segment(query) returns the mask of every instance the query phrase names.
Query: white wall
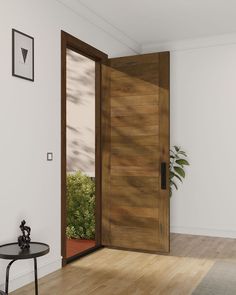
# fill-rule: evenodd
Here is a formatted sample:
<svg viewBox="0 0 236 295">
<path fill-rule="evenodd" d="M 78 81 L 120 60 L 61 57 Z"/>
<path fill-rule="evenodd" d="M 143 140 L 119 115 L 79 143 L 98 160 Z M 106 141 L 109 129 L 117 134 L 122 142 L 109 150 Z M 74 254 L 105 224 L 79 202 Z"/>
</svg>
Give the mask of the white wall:
<svg viewBox="0 0 236 295">
<path fill-rule="evenodd" d="M 188 154 L 191 165 L 187 171 L 186 179 L 177 192 L 174 192 L 171 202 L 171 230 L 174 232 L 209 235 L 227 237 L 236 237 L 236 220 L 235 216 L 236 202 L 235 184 L 236 180 L 235 166 L 236 136 L 236 44 L 217 44 L 217 37 L 212 45 L 204 40 L 196 42 L 185 43 L 183 47 L 177 46 L 165 46 L 160 49 L 165 50 L 171 50 L 171 142 L 183 147 Z M 158 46 L 148 46 L 143 51 L 151 51 L 160 50 Z"/>
<path fill-rule="evenodd" d="M 18 227 L 24 217 L 32 228 L 32 240 L 46 242 L 52 247 L 49 255 L 39 259 L 39 274 L 43 275 L 60 267 L 61 263 L 60 247 L 60 30 L 62 29 L 76 36 L 86 42 L 111 55 L 131 54 L 131 50 L 107 34 L 86 21 L 54 0 L 9 0 L 0 2 L 0 18 L 1 22 L 0 31 L 1 42 L 0 51 L 0 83 L 1 87 L 0 128 L 1 143 L 0 148 L 0 222 L 1 226 L 0 233 L 0 244 L 16 241 L 17 237 L 20 233 Z M 11 76 L 11 31 L 12 27 L 35 37 L 35 79 L 34 83 Z M 11 285 L 13 289 L 32 280 L 32 262 L 21 261 L 13 264 L 11 274 Z M 6 261 L 0 261 L 0 285 L 4 282 Z M 46 151 L 52 151 L 54 155 L 54 162 L 46 162 Z"/>
</svg>

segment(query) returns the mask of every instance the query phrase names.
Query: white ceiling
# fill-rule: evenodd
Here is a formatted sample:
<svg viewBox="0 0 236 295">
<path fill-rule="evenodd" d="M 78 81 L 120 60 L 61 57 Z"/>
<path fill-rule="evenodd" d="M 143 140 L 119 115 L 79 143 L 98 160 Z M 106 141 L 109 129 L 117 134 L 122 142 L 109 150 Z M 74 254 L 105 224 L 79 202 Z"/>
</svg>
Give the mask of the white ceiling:
<svg viewBox="0 0 236 295">
<path fill-rule="evenodd" d="M 61 0 L 75 10 L 78 3 L 77 11 L 81 5 L 89 12 L 89 17 L 93 16 L 109 26 L 127 38 L 132 42 L 141 46 L 153 43 L 164 43 L 187 39 L 192 39 L 217 35 L 227 34 L 236 32 L 236 0 L 117 0 L 73 0 L 69 1 Z"/>
</svg>

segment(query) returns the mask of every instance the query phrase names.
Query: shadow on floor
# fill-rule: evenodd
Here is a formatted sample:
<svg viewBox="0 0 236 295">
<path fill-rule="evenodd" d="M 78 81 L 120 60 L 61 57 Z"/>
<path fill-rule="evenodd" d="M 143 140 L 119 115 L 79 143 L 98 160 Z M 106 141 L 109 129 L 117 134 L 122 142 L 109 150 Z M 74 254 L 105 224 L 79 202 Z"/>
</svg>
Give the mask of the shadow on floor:
<svg viewBox="0 0 236 295">
<path fill-rule="evenodd" d="M 203 236 L 180 234 L 171 233 L 170 244 L 171 245 L 170 250 L 170 256 L 183 257 L 188 257 L 204 259 L 212 259 L 216 260 L 220 259 L 227 260 L 236 260 L 236 239 L 228 238 L 224 238 Z"/>
</svg>

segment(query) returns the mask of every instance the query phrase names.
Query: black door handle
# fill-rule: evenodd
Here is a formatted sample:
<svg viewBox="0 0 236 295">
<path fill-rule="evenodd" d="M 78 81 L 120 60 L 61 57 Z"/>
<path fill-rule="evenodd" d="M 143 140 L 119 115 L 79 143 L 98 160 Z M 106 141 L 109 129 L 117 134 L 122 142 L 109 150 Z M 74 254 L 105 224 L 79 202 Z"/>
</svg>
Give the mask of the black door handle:
<svg viewBox="0 0 236 295">
<path fill-rule="evenodd" d="M 166 183 L 167 185 L 166 180 L 166 164 L 165 162 L 161 162 L 161 189 L 165 190 L 166 188 Z"/>
</svg>

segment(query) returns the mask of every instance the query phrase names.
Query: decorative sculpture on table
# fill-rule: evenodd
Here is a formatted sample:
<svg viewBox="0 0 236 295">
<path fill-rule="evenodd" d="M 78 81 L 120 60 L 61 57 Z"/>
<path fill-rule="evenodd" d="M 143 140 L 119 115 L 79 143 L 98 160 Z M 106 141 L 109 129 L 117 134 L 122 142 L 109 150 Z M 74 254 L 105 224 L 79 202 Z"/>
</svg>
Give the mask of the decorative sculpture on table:
<svg viewBox="0 0 236 295">
<path fill-rule="evenodd" d="M 30 243 L 31 239 L 30 237 L 31 229 L 30 227 L 25 225 L 27 221 L 23 220 L 20 225 L 20 230 L 21 228 L 22 235 L 18 237 L 18 244 L 21 249 L 29 249 L 30 247 Z"/>
</svg>

